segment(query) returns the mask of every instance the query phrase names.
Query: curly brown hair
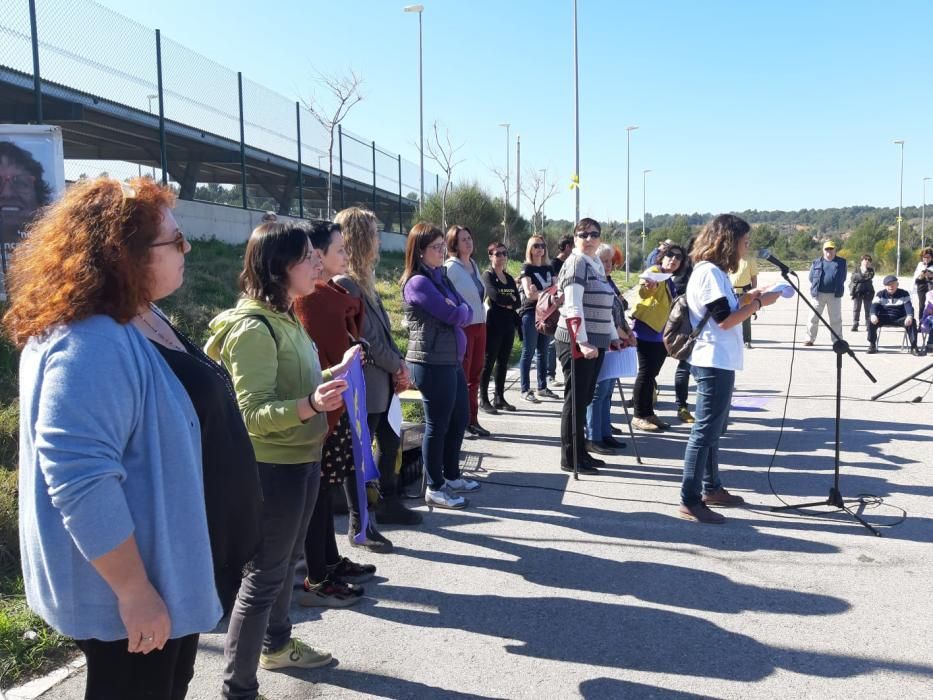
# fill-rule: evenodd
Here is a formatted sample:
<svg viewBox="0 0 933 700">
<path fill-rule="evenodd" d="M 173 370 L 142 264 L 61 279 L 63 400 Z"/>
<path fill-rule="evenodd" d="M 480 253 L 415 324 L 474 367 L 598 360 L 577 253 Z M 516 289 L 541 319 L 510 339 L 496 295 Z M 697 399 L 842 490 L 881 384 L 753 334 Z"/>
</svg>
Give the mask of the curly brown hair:
<svg viewBox="0 0 933 700">
<path fill-rule="evenodd" d="M 738 268 L 739 260 L 739 254 L 738 241 L 750 232 L 750 225 L 743 219 L 737 216 L 729 214 L 723 214 L 714 218 L 711 222 L 707 223 L 694 240 L 691 252 L 691 259 L 695 264 L 705 260 L 711 262 L 727 272 L 733 272 Z"/>
<path fill-rule="evenodd" d="M 23 347 L 30 337 L 40 336 L 55 325 L 77 321 L 98 314 L 108 315 L 120 323 L 128 323 L 150 299 L 151 281 L 149 267 L 150 244 L 156 239 L 163 219 L 163 209 L 174 207 L 175 197 L 171 191 L 146 178 L 135 179 L 127 185 L 111 178 L 96 178 L 75 183 L 29 227 L 27 237 L 15 250 L 6 281 L 11 304 L 3 319 L 7 332 L 17 347 Z"/>
</svg>

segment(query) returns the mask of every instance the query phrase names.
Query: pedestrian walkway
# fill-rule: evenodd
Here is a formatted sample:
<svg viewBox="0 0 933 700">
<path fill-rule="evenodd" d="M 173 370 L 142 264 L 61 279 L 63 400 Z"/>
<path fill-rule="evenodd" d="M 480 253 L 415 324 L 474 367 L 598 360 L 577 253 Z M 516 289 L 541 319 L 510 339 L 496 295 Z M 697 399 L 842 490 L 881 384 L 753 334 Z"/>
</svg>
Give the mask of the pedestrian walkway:
<svg viewBox="0 0 933 700">
<path fill-rule="evenodd" d="M 747 500 L 747 507 L 728 512 L 725 525 L 700 525 L 677 518 L 681 460 L 688 427 L 678 423 L 672 392 L 674 361 L 664 364 L 658 414 L 676 425 L 664 434 L 637 436 L 644 465 L 636 465 L 630 447 L 594 477 L 573 478 L 559 471 L 559 401 L 524 404 L 514 388 L 508 397 L 520 412 L 482 418 L 494 437 L 465 441 L 465 459 L 483 485 L 465 511 L 426 513 L 422 528 L 387 532 L 396 545 L 395 555 L 352 554 L 357 559 L 378 564 L 379 572 L 360 605 L 342 610 L 293 609 L 297 637 L 332 652 L 337 661 L 327 669 L 289 673 L 260 671 L 261 691 L 270 699 L 328 697 L 453 698 L 760 698 L 929 697 L 933 682 L 933 601 L 933 478 L 929 469 L 933 443 L 933 388 L 914 381 L 874 403 L 868 397 L 932 362 L 933 358 L 908 356 L 895 344 L 869 357 L 864 334 L 849 339 L 879 383 L 871 384 L 849 358 L 844 358 L 841 487 L 844 495 L 873 494 L 863 513 L 884 535 L 876 538 L 848 516 L 817 507 L 806 513 L 771 513 L 772 505 L 823 499 L 832 485 L 835 358 L 822 330 L 814 348 L 801 347 L 808 311 L 801 305 L 795 351 L 791 345 L 796 300 L 782 300 L 760 312 L 744 372 L 739 372 L 730 423 L 720 454 L 724 485 Z M 205 634 L 189 697 L 198 700 L 219 697 L 223 635 Z M 80 674 L 42 696 L 51 700 L 80 699 L 84 682 Z M 769 476 L 768 467 L 782 422 L 785 436 Z M 793 360 L 792 399 L 783 410 Z M 622 425 L 623 411 L 616 400 L 613 423 Z"/>
</svg>

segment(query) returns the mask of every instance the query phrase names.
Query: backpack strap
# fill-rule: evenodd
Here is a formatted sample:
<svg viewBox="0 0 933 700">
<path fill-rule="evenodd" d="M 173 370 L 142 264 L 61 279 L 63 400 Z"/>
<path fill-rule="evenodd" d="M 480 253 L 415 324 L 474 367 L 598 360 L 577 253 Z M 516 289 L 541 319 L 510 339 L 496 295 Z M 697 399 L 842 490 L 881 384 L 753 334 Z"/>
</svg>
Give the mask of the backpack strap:
<svg viewBox="0 0 933 700">
<path fill-rule="evenodd" d="M 244 317 L 256 320 L 263 324 L 267 329 L 275 344 L 278 350 L 278 343 L 276 335 L 269 320 L 263 315 L 259 314 L 251 314 Z"/>
<path fill-rule="evenodd" d="M 705 325 L 708 321 L 712 313 L 707 309 L 707 310 L 695 329 L 691 332 L 689 337 L 695 340 L 701 332 Z M 689 307 L 685 298 L 684 305 L 688 307 L 688 314 L 689 312 Z"/>
</svg>

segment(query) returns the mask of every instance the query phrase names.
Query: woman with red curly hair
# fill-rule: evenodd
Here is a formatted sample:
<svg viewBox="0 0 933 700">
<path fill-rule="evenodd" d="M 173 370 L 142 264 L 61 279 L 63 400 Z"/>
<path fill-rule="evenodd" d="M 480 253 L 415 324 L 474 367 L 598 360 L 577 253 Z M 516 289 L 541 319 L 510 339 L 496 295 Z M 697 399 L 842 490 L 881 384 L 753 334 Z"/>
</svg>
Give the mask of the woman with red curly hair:
<svg viewBox="0 0 933 700">
<path fill-rule="evenodd" d="M 177 375 L 165 353 L 190 354 L 192 366 L 210 362 L 173 329 L 152 303 L 174 292 L 182 283 L 188 245 L 170 210 L 175 200 L 170 191 L 142 178 L 128 185 L 104 177 L 75 184 L 39 218 L 16 253 L 7 280 L 12 304 L 3 321 L 22 354 L 20 361 L 20 531 L 26 595 L 29 605 L 54 628 L 74 639 L 87 658 L 87 698 L 183 698 L 192 677 L 199 633 L 213 629 L 222 613 L 211 565 L 212 551 L 202 475 L 202 443 L 211 444 L 198 413 L 204 402 L 190 395 L 190 379 Z M 204 366 L 197 380 L 219 418 L 237 415 L 228 380 L 217 365 Z M 246 431 L 214 422 L 228 444 L 247 451 L 233 466 L 234 472 L 257 475 Z M 242 501 L 232 494 L 246 522 L 255 491 Z"/>
</svg>

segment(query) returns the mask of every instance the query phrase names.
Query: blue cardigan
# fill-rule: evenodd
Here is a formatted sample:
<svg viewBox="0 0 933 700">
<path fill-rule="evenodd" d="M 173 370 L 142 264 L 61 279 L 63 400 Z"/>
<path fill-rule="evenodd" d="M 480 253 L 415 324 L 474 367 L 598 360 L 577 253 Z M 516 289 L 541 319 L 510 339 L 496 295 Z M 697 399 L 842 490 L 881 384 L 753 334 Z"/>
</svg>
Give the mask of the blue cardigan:
<svg viewBox="0 0 933 700">
<path fill-rule="evenodd" d="M 27 603 L 58 631 L 77 639 L 94 638 L 109 642 L 128 636 L 120 617 L 115 594 L 90 563 L 134 534 L 150 580 L 165 602 L 171 619 L 171 638 L 212 630 L 222 614 L 214 586 L 201 471 L 200 426 L 187 393 L 154 346 L 131 325 L 120 325 L 108 316 L 98 316 L 54 329 L 42 338 L 32 338 L 22 352 L 20 363 L 20 538 Z"/>
</svg>

